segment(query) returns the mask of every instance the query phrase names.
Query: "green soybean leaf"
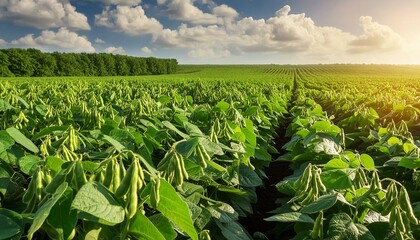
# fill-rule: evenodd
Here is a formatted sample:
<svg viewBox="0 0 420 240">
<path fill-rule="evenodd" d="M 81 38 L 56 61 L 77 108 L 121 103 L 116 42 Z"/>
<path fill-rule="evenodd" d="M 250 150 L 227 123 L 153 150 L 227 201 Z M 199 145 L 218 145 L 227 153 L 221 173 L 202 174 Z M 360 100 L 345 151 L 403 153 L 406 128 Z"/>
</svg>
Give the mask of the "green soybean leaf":
<svg viewBox="0 0 420 240">
<path fill-rule="evenodd" d="M 15 142 L 13 138 L 9 136 L 9 135 L 6 131 L 2 130 L 1 132 L 0 130 L 0 153 L 5 151 L 10 148 L 10 147 L 14 145 Z"/>
<path fill-rule="evenodd" d="M 404 157 L 399 161 L 398 166 L 399 166 L 411 169 L 415 169 L 420 168 L 420 158 L 410 157 Z"/>
<path fill-rule="evenodd" d="M 57 188 L 55 193 L 39 208 L 35 214 L 33 222 L 29 230 L 28 231 L 28 239 L 32 239 L 33 235 L 43 224 L 49 215 L 51 210 L 53 207 L 62 196 L 66 190 L 67 190 L 68 186 L 67 182 L 65 182 L 62 184 Z"/>
<path fill-rule="evenodd" d="M 204 135 L 200 129 L 195 125 L 188 122 L 184 122 L 184 127 L 187 133 L 191 136 L 202 136 Z"/>
<path fill-rule="evenodd" d="M 177 233 L 176 232 L 173 228 L 170 221 L 164 216 L 161 214 L 156 214 L 154 215 L 149 217 L 149 219 L 156 227 L 165 238 L 167 240 L 173 240 L 177 237 Z"/>
<path fill-rule="evenodd" d="M 70 127 L 67 125 L 63 126 L 57 126 L 47 127 L 43 129 L 32 137 L 32 140 L 35 141 L 41 138 L 54 132 L 58 131 L 62 132 L 67 130 Z"/>
<path fill-rule="evenodd" d="M 0 240 L 13 239 L 13 237 L 19 234 L 22 230 L 20 226 L 17 223 L 7 216 L 0 214 Z"/>
<path fill-rule="evenodd" d="M 28 175 L 32 175 L 37 165 L 41 160 L 39 157 L 32 155 L 28 155 L 19 159 L 19 164 L 21 171 Z"/>
<path fill-rule="evenodd" d="M 106 135 L 104 135 L 100 134 L 99 136 L 99 140 L 103 140 L 109 143 L 117 149 L 117 151 L 121 152 L 125 147 L 125 146 L 121 144 L 121 143 L 110 136 Z"/>
<path fill-rule="evenodd" d="M 46 167 L 50 170 L 52 171 L 53 175 L 54 175 L 61 171 L 61 167 L 65 161 L 57 157 L 51 156 L 47 156 L 45 162 L 46 160 Z"/>
<path fill-rule="evenodd" d="M 5 111 L 13 108 L 9 103 L 1 99 L 0 100 L 0 111 Z"/>
<path fill-rule="evenodd" d="M 149 240 L 166 240 L 165 238 L 152 222 L 140 211 L 139 210 L 131 221 L 129 232 L 133 234 L 140 239 Z"/>
<path fill-rule="evenodd" d="M 360 157 L 360 159 L 362 164 L 366 169 L 370 171 L 374 171 L 375 170 L 375 166 L 374 161 L 369 155 L 365 154 L 361 154 Z"/>
<path fill-rule="evenodd" d="M 260 177 L 258 176 L 256 172 L 250 169 L 250 168 L 243 165 L 242 164 L 239 168 L 239 181 L 242 186 L 249 187 L 254 187 L 262 185 L 263 183 Z"/>
<path fill-rule="evenodd" d="M 59 235 L 60 239 L 64 240 L 68 239 L 76 225 L 77 221 L 77 211 L 71 208 L 73 197 L 73 192 L 71 188 L 68 188 L 61 197 L 51 210 L 49 215 L 47 221 L 54 229 Z"/>
<path fill-rule="evenodd" d="M 375 238 L 365 226 L 360 224 L 354 224 L 350 216 L 345 213 L 339 213 L 334 215 L 331 220 L 328 229 L 330 239 L 363 240 L 375 240 Z"/>
<path fill-rule="evenodd" d="M 167 121 L 163 121 L 162 124 L 169 129 L 175 132 L 183 138 L 186 139 L 190 138 L 188 134 L 186 134 L 181 131 L 171 123 Z"/>
<path fill-rule="evenodd" d="M 194 137 L 187 140 L 179 142 L 176 146 L 175 148 L 177 152 L 187 157 L 191 155 L 197 146 L 199 142 L 199 139 L 196 137 Z"/>
<path fill-rule="evenodd" d="M 123 221 L 125 216 L 124 209 L 114 197 L 112 193 L 105 187 L 101 184 L 96 182 L 89 182 L 82 187 L 76 195 L 72 203 L 72 207 L 80 211 L 79 218 L 103 224 L 112 226 L 119 223 Z"/>
<path fill-rule="evenodd" d="M 236 222 L 233 221 L 231 222 L 224 223 L 217 220 L 215 221 L 218 227 L 220 228 L 223 235 L 226 239 L 233 240 L 250 240 L 252 239 L 244 230 L 241 225 L 240 225 Z"/>
<path fill-rule="evenodd" d="M 264 219 L 265 221 L 269 221 L 288 222 L 298 222 L 314 224 L 314 221 L 309 215 L 297 212 L 290 212 L 288 213 L 284 213 L 275 215 Z"/>
<path fill-rule="evenodd" d="M 318 213 L 318 212 L 326 210 L 334 206 L 337 201 L 338 195 L 336 194 L 331 194 L 329 195 L 324 195 L 322 196 L 317 200 L 303 207 L 300 211 L 302 213 L 309 214 Z"/>
<path fill-rule="evenodd" d="M 40 152 L 39 151 L 38 147 L 29 139 L 24 135 L 17 129 L 13 127 L 11 127 L 7 129 L 6 128 L 6 132 L 18 143 L 30 151 L 36 153 Z"/>
<path fill-rule="evenodd" d="M 340 169 L 342 169 L 349 168 L 349 164 L 340 159 L 335 158 L 326 163 L 324 167 L 323 166 L 323 170 Z"/>
<path fill-rule="evenodd" d="M 351 188 L 352 184 L 347 173 L 344 171 L 339 169 L 337 170 L 333 170 L 322 172 L 321 175 L 322 182 L 323 182 L 327 189 L 344 189 Z"/>
<path fill-rule="evenodd" d="M 157 208 L 160 212 L 174 223 L 194 240 L 198 240 L 198 236 L 193 224 L 188 206 L 178 195 L 173 187 L 169 183 L 162 179 L 161 184 L 160 191 L 159 191 L 161 199 L 159 204 Z"/>
</svg>

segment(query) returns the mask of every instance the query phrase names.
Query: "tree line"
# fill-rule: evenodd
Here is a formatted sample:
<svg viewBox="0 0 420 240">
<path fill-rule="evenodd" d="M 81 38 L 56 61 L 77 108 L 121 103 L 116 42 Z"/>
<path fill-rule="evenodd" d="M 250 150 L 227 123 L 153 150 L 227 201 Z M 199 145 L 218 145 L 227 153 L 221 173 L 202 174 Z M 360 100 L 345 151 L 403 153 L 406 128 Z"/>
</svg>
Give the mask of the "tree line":
<svg viewBox="0 0 420 240">
<path fill-rule="evenodd" d="M 128 76 L 149 75 L 168 74 L 176 72 L 178 63 L 176 59 L 162 59 L 151 57 L 146 58 L 121 55 L 116 55 L 105 53 L 64 53 L 56 52 L 48 53 L 32 48 L 27 49 L 11 48 L 9 49 L 0 49 L 0 76 L 5 77 L 10 77 L 14 76 L 21 77 L 39 77 L 62 76 Z"/>
</svg>

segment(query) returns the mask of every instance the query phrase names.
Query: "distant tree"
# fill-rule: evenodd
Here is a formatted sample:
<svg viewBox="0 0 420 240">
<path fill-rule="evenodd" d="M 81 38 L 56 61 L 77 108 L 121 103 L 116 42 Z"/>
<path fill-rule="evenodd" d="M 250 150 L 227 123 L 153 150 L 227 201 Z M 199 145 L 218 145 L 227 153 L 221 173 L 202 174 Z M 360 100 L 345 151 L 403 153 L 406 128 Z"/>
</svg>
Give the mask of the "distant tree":
<svg viewBox="0 0 420 240">
<path fill-rule="evenodd" d="M 96 75 L 99 76 L 108 76 L 108 73 L 105 64 L 104 60 L 100 54 L 91 54 L 89 56 L 92 62 L 95 67 Z"/>
<path fill-rule="evenodd" d="M 54 52 L 53 55 L 57 63 L 56 76 L 81 76 L 83 75 L 81 70 L 80 69 L 78 62 L 74 54 L 64 54 L 56 52 Z"/>
<path fill-rule="evenodd" d="M 147 63 L 144 59 L 140 58 L 133 57 L 129 57 L 128 61 L 129 63 L 130 71 L 130 75 L 133 76 L 146 75 L 148 74 L 148 70 Z"/>
<path fill-rule="evenodd" d="M 30 56 L 25 50 L 13 48 L 14 49 L 9 49 L 5 52 L 8 56 L 9 64 L 10 62 L 9 69 L 15 76 L 17 76 L 28 77 L 33 75 L 34 69 L 34 68 L 32 60 Z"/>
<path fill-rule="evenodd" d="M 31 48 L 24 50 L 16 49 L 4 49 L 0 50 L 0 76 L 114 76 L 119 75 L 124 76 L 131 75 L 136 76 L 140 75 L 176 73 L 178 62 L 174 59 L 143 58 L 123 55 L 116 55 L 104 53 L 61 53 L 57 52 L 49 53 L 44 53 L 37 49 Z"/>
<path fill-rule="evenodd" d="M 127 56 L 117 55 L 115 57 L 115 63 L 116 71 L 117 75 L 122 76 L 126 76 L 130 75 L 130 68 L 128 64 L 127 65 L 127 60 L 128 60 Z"/>
<path fill-rule="evenodd" d="M 79 61 L 79 65 L 84 76 L 97 76 L 96 70 L 94 65 L 89 57 L 89 55 L 85 53 L 81 53 L 80 56 Z"/>
<path fill-rule="evenodd" d="M 115 64 L 115 56 L 111 54 L 101 53 L 100 55 L 103 60 L 105 67 L 107 71 L 107 76 L 116 76 L 117 74 Z"/>
<path fill-rule="evenodd" d="M 2 77 L 6 77 L 13 76 L 13 74 L 9 69 L 9 67 L 10 63 L 8 59 L 8 55 L 7 55 L 2 51 L 0 51 L 0 76 Z"/>
<path fill-rule="evenodd" d="M 27 49 L 27 51 L 31 57 L 34 68 L 33 76 L 54 76 L 57 66 L 55 58 L 48 53 L 44 53 L 37 49 L 29 48 L 31 49 Z"/>
</svg>

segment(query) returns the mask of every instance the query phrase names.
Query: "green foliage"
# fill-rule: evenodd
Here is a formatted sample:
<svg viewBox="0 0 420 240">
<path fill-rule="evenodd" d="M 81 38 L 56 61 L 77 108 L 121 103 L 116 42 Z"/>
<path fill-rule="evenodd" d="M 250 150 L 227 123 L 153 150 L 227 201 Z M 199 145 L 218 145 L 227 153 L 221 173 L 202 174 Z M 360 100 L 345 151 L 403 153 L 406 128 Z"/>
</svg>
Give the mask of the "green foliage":
<svg viewBox="0 0 420 240">
<path fill-rule="evenodd" d="M 57 52 L 49 53 L 44 53 L 36 49 L 30 48 L 26 50 L 22 49 L 0 49 L 0 77 L 8 77 L 12 76 L 27 77 L 76 76 L 131 76 L 168 74 L 176 72 L 178 63 L 175 59 L 143 58 L 121 55 L 115 55 L 103 53 L 96 54 L 80 53 L 61 53 Z"/>
</svg>

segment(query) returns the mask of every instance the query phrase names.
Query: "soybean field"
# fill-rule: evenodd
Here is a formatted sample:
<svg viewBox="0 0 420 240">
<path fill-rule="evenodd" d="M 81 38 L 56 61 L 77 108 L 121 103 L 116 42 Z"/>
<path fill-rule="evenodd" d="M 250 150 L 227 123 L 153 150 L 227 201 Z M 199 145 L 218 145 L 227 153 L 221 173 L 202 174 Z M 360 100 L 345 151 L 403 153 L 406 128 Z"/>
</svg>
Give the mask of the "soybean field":
<svg viewBox="0 0 420 240">
<path fill-rule="evenodd" d="M 300 239 L 420 239 L 420 67 L 412 65 L 341 65 L 181 65 L 174 74 L 148 76 L 0 78 L 0 239 L 133 239 L 160 240 L 191 239 L 195 240 Z"/>
</svg>

